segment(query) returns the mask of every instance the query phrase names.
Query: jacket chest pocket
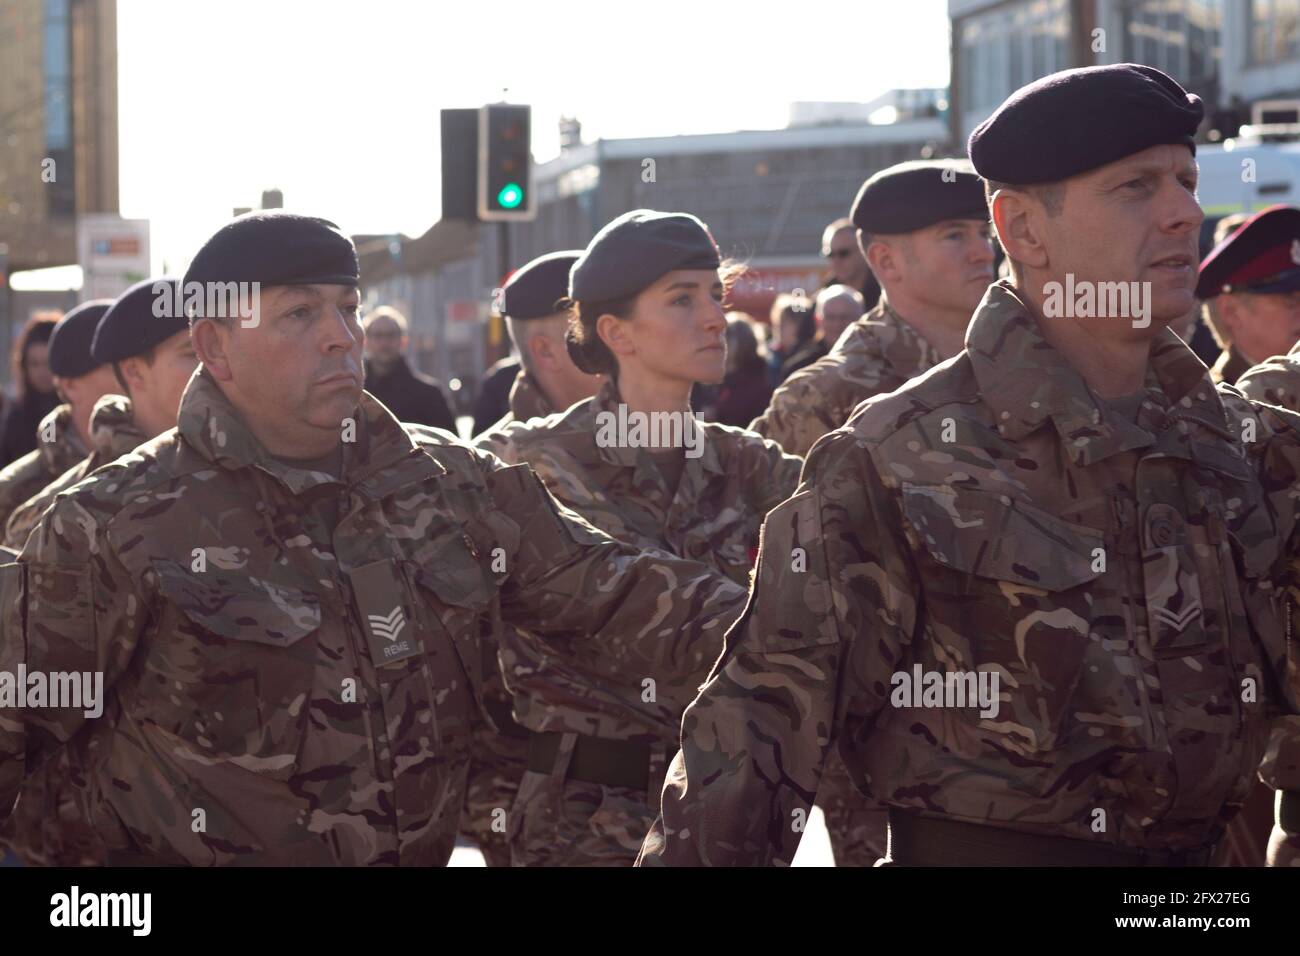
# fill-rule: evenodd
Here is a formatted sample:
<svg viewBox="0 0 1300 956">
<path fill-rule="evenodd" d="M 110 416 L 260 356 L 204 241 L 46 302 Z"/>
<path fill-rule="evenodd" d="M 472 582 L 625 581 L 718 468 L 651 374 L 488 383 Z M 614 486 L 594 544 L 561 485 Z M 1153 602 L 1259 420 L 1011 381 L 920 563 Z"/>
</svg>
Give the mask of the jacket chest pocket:
<svg viewBox="0 0 1300 956">
<path fill-rule="evenodd" d="M 981 708 L 966 706 L 956 716 L 995 749 L 1026 755 L 1054 750 L 1066 731 L 1066 717 L 1080 681 L 1093 620 L 1103 602 L 1104 589 L 1095 584 L 1105 569 L 1104 537 L 1100 531 L 1067 522 L 1037 507 L 1005 496 L 973 489 L 902 484 L 902 511 L 920 543 L 927 639 L 917 646 L 915 658 L 924 668 L 951 673 L 988 672 L 997 677 L 996 714 L 981 717 Z"/>
<path fill-rule="evenodd" d="M 175 562 L 155 558 L 153 565 L 165 605 L 163 625 L 144 659 L 139 702 L 147 718 L 166 731 L 186 739 L 202 756 L 232 761 L 253 772 L 285 777 L 296 769 L 316 666 L 317 641 L 308 639 L 321 627 L 321 606 L 315 594 L 273 580 L 215 570 L 195 572 Z"/>
<path fill-rule="evenodd" d="M 402 576 L 411 597 L 410 611 L 423 651 L 423 666 L 432 694 L 440 737 L 466 738 L 481 719 L 492 723 L 486 712 L 484 687 L 497 665 L 495 636 L 500 624 L 494 601 L 496 586 L 491 568 L 493 553 L 467 535 L 448 539 L 439 550 L 437 561 L 421 564 L 402 562 Z"/>
</svg>

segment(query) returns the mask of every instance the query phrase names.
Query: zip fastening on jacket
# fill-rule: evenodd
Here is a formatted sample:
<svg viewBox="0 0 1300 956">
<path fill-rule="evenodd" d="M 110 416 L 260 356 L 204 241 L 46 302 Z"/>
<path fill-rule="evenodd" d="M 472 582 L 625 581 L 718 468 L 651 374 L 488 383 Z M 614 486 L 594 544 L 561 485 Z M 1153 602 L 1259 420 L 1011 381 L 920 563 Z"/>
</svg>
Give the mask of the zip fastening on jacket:
<svg viewBox="0 0 1300 956">
<path fill-rule="evenodd" d="M 1136 637 L 1136 626 L 1132 602 L 1127 599 L 1127 587 L 1129 580 L 1129 565 L 1125 544 L 1130 530 L 1136 523 L 1129 520 L 1126 505 L 1130 504 L 1130 498 L 1111 497 L 1112 508 L 1118 527 L 1118 535 L 1121 581 L 1120 600 L 1123 610 L 1127 632 L 1132 652 L 1138 663 L 1139 671 L 1137 675 L 1138 695 L 1147 727 L 1148 739 L 1155 746 L 1157 739 L 1157 731 L 1143 672 L 1144 665 Z M 1145 584 L 1143 580 L 1142 593 L 1145 600 Z"/>
</svg>

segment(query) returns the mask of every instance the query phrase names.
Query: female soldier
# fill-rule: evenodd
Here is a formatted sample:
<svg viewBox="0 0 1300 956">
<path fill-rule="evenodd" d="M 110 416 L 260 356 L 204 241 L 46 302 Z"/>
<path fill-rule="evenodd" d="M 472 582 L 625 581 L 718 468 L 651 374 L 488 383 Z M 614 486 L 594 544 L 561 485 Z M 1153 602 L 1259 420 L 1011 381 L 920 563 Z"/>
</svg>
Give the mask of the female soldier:
<svg viewBox="0 0 1300 956">
<path fill-rule="evenodd" d="M 695 382 L 717 384 L 725 374 L 723 293 L 736 271 L 724 265 L 706 227 L 694 216 L 637 210 L 610 222 L 592 241 L 571 271 L 569 350 L 580 370 L 610 376 L 600 393 L 562 413 L 507 426 L 482 437 L 478 444 L 513 463 L 528 462 L 559 500 L 617 539 L 709 563 L 738 582 L 747 583 L 763 517 L 795 489 L 801 462 L 751 431 L 698 420 L 690 413 L 690 391 Z M 676 749 L 682 714 L 722 648 L 682 647 L 674 673 L 654 673 L 631 658 L 624 663 L 625 683 L 592 693 L 562 653 L 541 655 L 507 634 L 500 649 L 503 672 L 519 722 L 531 731 L 528 765 L 506 825 L 513 865 L 631 865 L 658 809 L 666 763 Z M 627 656 L 616 641 L 607 653 Z"/>
</svg>

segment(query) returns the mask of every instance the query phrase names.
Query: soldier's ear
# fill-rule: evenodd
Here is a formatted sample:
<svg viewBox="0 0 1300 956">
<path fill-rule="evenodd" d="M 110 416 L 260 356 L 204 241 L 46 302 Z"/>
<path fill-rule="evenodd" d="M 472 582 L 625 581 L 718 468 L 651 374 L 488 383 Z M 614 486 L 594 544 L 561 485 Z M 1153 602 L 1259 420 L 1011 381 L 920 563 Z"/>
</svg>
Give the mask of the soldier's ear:
<svg viewBox="0 0 1300 956">
<path fill-rule="evenodd" d="M 1044 232 L 1044 210 L 1041 204 L 1027 193 L 1005 187 L 995 192 L 991 205 L 992 220 L 999 240 L 1011 260 L 1033 268 L 1044 268 L 1047 264 L 1048 258 Z"/>
<path fill-rule="evenodd" d="M 219 382 L 229 381 L 233 378 L 227 347 L 227 341 L 230 331 L 217 321 L 210 319 L 197 319 L 191 329 L 191 338 L 196 354 L 200 361 Z"/>
<path fill-rule="evenodd" d="M 620 318 L 610 313 L 604 313 L 597 319 L 596 326 L 597 334 L 611 352 L 616 356 L 629 356 L 635 353 L 635 346 L 631 340 L 630 329 L 630 322 Z"/>
<path fill-rule="evenodd" d="M 866 259 L 873 275 L 880 281 L 892 284 L 898 283 L 903 278 L 899 260 L 901 251 L 892 243 L 882 238 L 873 238 L 867 246 L 865 250 Z"/>
<path fill-rule="evenodd" d="M 534 334 L 528 338 L 526 345 L 534 366 L 552 369 L 557 366 L 559 353 L 563 353 L 567 356 L 566 348 L 561 337 L 558 341 L 546 334 Z"/>
</svg>

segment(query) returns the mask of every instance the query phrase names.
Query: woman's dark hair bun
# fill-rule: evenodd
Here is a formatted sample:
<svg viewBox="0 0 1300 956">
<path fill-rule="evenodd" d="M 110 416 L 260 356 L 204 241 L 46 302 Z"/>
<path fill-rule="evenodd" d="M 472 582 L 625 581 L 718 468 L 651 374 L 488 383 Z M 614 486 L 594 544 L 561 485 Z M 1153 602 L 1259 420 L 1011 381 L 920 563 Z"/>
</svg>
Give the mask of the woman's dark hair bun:
<svg viewBox="0 0 1300 956">
<path fill-rule="evenodd" d="M 584 373 L 617 376 L 617 361 L 595 330 L 595 324 L 600 315 L 611 310 L 598 304 L 586 306 L 574 302 L 565 333 L 566 348 L 575 365 Z"/>
</svg>

